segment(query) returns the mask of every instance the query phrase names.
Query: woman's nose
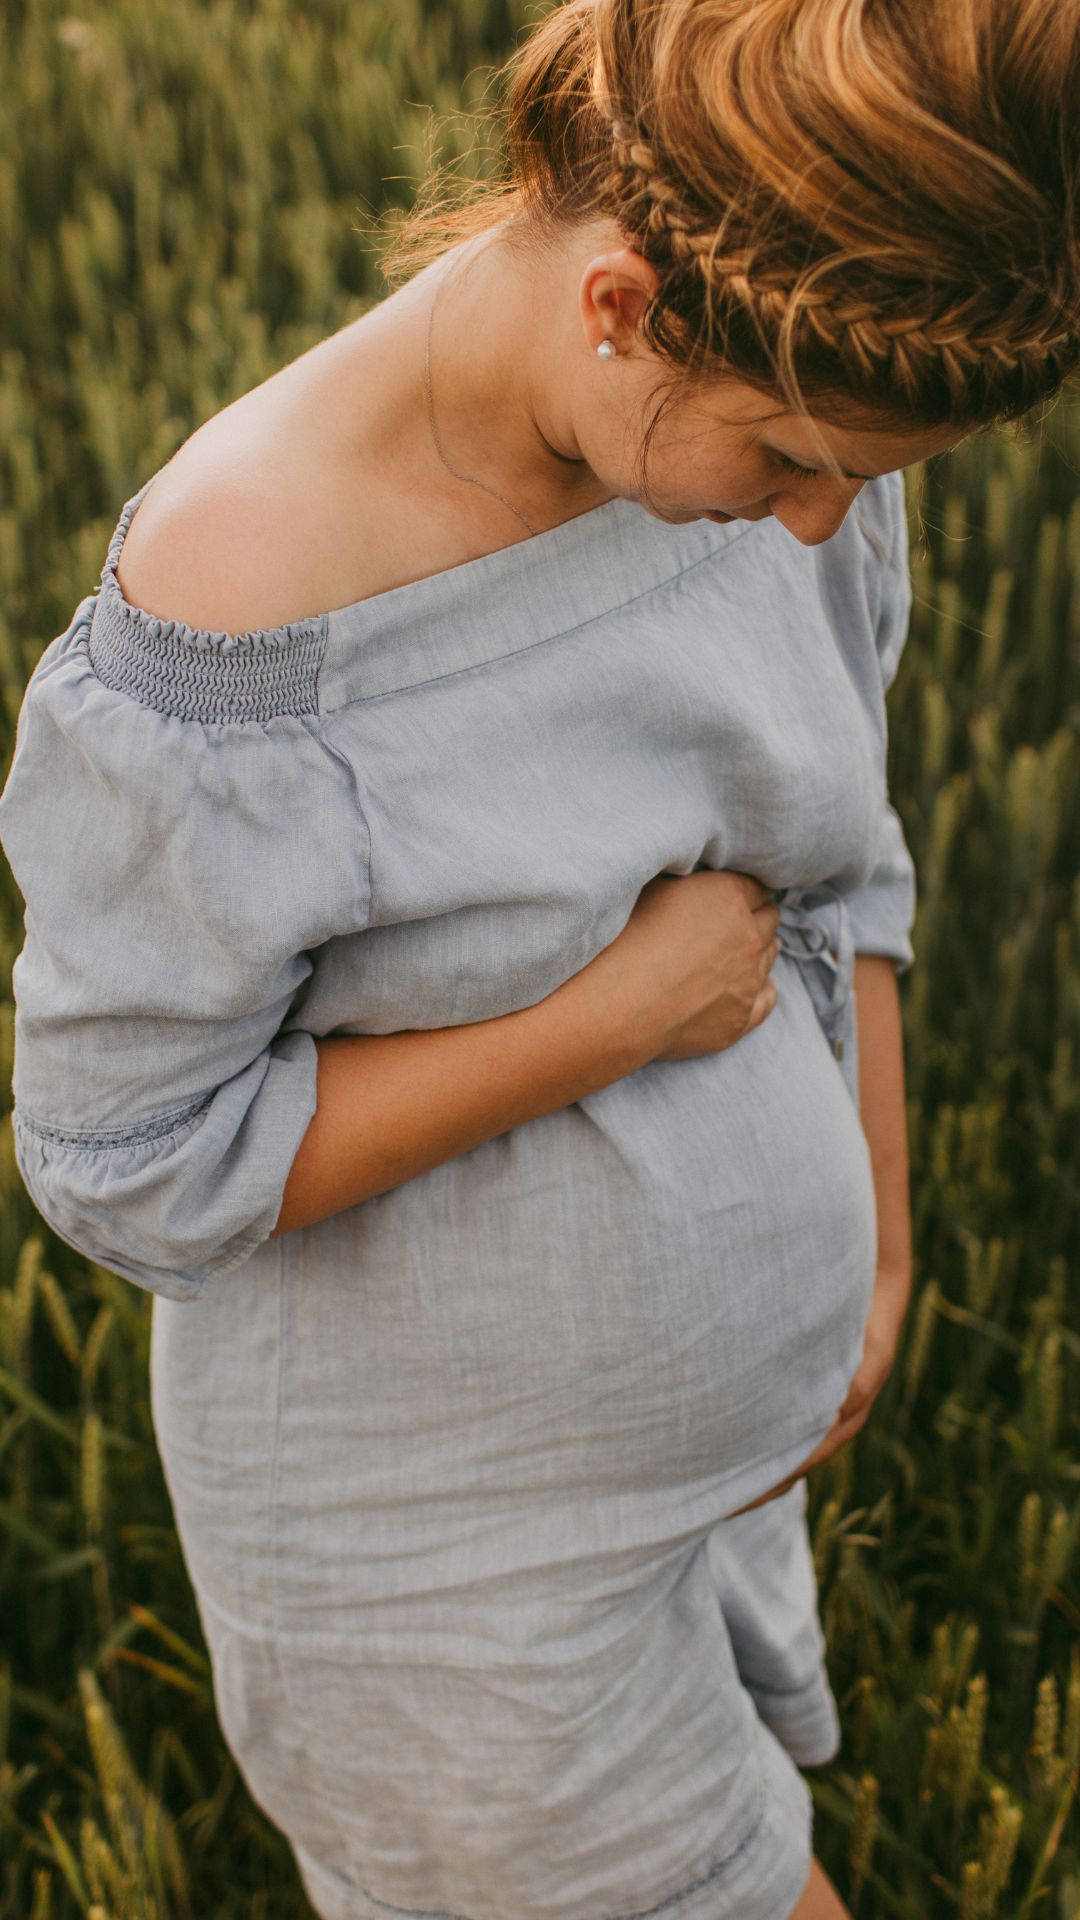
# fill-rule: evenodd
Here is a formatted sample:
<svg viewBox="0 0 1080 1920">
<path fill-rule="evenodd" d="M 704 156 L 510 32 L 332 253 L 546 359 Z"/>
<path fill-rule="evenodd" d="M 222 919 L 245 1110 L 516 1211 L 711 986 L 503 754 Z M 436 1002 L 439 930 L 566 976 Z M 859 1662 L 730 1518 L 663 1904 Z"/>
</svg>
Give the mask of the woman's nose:
<svg viewBox="0 0 1080 1920">
<path fill-rule="evenodd" d="M 822 544 L 838 532 L 864 483 L 854 486 L 836 481 L 826 495 L 823 485 L 820 495 L 811 500 L 795 500 L 788 496 L 775 496 L 777 504 L 771 508 L 774 514 L 794 537 L 807 547 Z"/>
</svg>

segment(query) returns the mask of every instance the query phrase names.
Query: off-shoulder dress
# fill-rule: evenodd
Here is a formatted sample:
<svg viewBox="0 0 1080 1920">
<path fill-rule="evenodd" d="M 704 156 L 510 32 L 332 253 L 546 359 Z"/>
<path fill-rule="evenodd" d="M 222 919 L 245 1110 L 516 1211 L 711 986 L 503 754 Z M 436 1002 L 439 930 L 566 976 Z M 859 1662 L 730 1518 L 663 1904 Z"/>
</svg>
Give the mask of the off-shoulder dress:
<svg viewBox="0 0 1080 1920">
<path fill-rule="evenodd" d="M 314 1907 L 336 1920 L 785 1920 L 810 1871 L 812 1801 L 800 1769 L 839 1751 L 805 1520 L 805 1481 L 748 1514 L 727 1517 L 799 1466 L 827 1431 L 858 1364 L 876 1260 L 875 1191 L 858 1109 L 853 954 L 913 963 L 914 869 L 886 783 L 886 696 L 904 643 L 910 599 L 902 474 L 868 483 L 836 536 L 808 549 L 775 521 L 670 525 L 622 497 L 480 559 L 285 626 L 224 635 L 153 616 L 127 602 L 115 574 L 128 525 L 155 475 L 125 503 L 100 576 L 31 677 L 0 812 L 0 839 L 26 903 L 26 941 L 16 965 L 15 1134 L 19 1168 L 39 1211 L 61 1239 L 152 1293 L 152 1415 L 210 1652 L 221 1726 L 254 1797 L 289 1838 Z M 314 1110 L 317 1038 L 482 1021 L 544 998 L 616 938 L 652 876 L 741 869 L 783 894 L 775 1010 L 730 1049 L 642 1070 L 319 1224 L 271 1238 L 289 1168 Z"/>
</svg>

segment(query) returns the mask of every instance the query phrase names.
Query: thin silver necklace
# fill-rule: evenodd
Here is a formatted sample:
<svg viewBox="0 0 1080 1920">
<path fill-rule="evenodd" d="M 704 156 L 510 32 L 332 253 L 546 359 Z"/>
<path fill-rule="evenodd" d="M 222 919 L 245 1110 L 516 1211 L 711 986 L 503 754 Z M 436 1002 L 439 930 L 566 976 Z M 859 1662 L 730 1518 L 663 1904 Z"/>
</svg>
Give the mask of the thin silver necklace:
<svg viewBox="0 0 1080 1920">
<path fill-rule="evenodd" d="M 512 510 L 529 530 L 530 534 L 535 535 L 538 531 L 514 503 L 496 488 L 481 479 L 465 473 L 450 464 L 440 441 L 435 421 L 430 372 L 430 351 L 433 319 L 439 289 L 437 288 L 430 307 L 425 346 L 425 379 L 428 414 L 435 446 L 444 465 L 450 473 L 459 478 L 483 488 Z"/>
</svg>

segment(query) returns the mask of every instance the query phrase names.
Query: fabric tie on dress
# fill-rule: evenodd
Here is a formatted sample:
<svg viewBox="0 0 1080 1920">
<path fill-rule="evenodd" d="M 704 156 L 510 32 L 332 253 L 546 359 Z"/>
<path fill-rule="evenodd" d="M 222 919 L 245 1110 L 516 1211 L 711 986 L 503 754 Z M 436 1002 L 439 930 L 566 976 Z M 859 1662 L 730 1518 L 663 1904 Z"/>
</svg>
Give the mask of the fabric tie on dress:
<svg viewBox="0 0 1080 1920">
<path fill-rule="evenodd" d="M 829 882 L 807 887 L 773 891 L 781 912 L 777 932 L 781 951 L 798 962 L 825 1035 L 838 1062 L 852 1050 L 854 941 L 844 897 Z"/>
</svg>

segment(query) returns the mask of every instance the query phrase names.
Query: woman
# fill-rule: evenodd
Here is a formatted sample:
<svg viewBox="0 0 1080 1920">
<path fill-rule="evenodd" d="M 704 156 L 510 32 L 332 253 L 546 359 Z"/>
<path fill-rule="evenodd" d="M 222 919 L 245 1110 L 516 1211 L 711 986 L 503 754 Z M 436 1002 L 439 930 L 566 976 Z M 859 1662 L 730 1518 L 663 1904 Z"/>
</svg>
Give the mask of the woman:
<svg viewBox="0 0 1080 1920">
<path fill-rule="evenodd" d="M 885 712 L 909 613 L 902 469 L 1054 395 L 1079 362 L 1075 123 L 1080 99 L 1080 13 L 1075 0 L 574 0 L 548 15 L 513 59 L 507 105 L 510 176 L 450 224 L 418 215 L 396 259 L 427 262 L 386 300 L 204 424 L 124 506 L 100 578 L 34 672 L 0 809 L 0 835 L 28 909 L 16 979 L 16 1149 L 29 1192 L 57 1235 L 152 1292 L 155 1427 L 210 1651 L 222 1728 L 255 1797 L 286 1834 L 324 1920 L 447 1914 L 474 1920 L 828 1920 L 846 1911 L 812 1854 L 808 1766 L 839 1750 L 805 1527 L 805 1471 L 857 1433 L 891 1364 L 911 1274 L 897 973 L 910 963 L 915 876 L 885 785 Z"/>
</svg>

